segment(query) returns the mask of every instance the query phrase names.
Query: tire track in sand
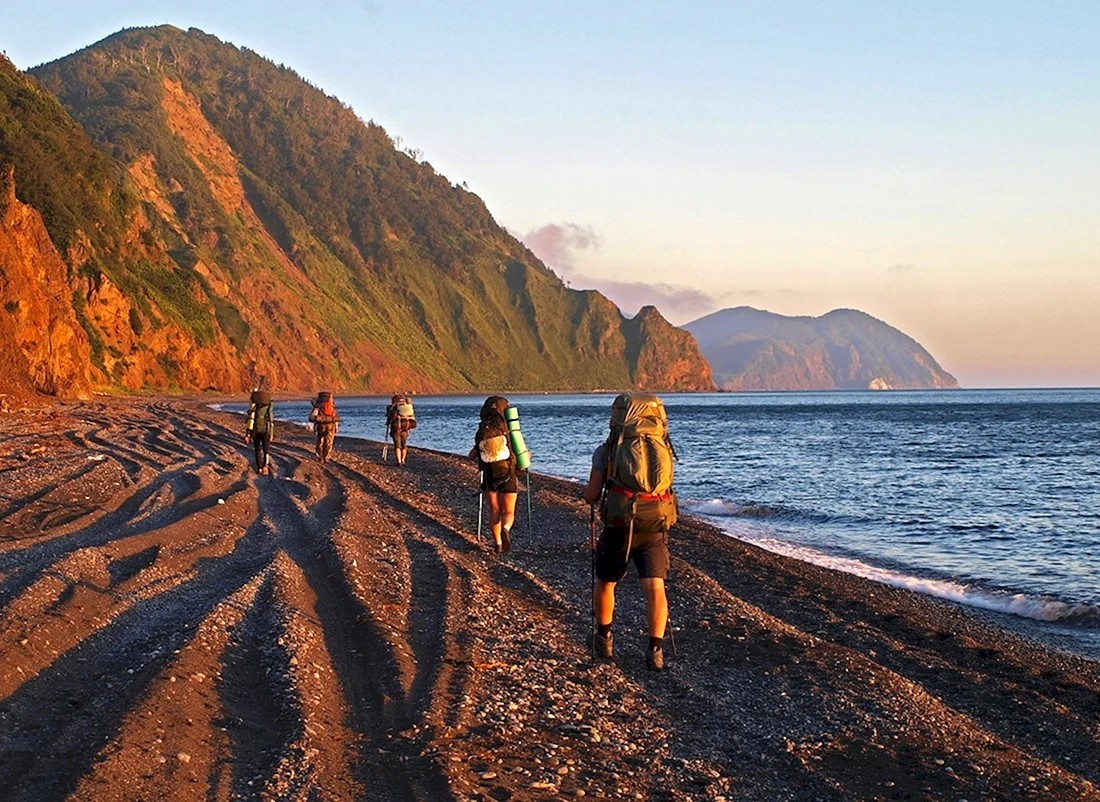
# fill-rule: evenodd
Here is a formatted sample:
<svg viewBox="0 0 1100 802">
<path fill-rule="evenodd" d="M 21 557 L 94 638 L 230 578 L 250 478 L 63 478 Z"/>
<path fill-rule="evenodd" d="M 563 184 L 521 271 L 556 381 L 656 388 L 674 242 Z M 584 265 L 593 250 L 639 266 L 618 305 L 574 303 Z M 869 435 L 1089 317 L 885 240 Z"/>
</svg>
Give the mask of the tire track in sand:
<svg viewBox="0 0 1100 802">
<path fill-rule="evenodd" d="M 136 605 L 62 655 L 32 679 L 22 684 L 0 707 L 0 787 L 7 789 L 12 800 L 56 800 L 71 791 L 77 780 L 88 772 L 97 753 L 115 735 L 124 717 L 177 650 L 189 641 L 202 622 L 221 601 L 242 587 L 273 558 L 271 539 L 261 526 L 255 526 L 239 539 L 230 555 L 201 563 L 193 580 L 181 586 Z"/>
<path fill-rule="evenodd" d="M 415 724 L 406 713 L 405 693 L 399 681 L 398 658 L 384 636 L 366 602 L 356 594 L 331 537 L 346 506 L 346 491 L 339 481 L 330 481 L 322 498 L 313 502 L 306 512 L 298 500 L 309 492 L 290 475 L 279 481 L 261 481 L 261 504 L 274 522 L 278 544 L 297 565 L 316 598 L 315 609 L 318 626 L 334 670 L 342 686 L 349 711 L 349 725 L 363 740 L 363 753 L 356 771 L 369 799 L 451 799 L 447 783 L 434 763 L 414 753 L 404 753 L 393 759 L 378 751 L 392 739 L 393 734 Z M 298 469 L 302 463 L 284 452 L 281 459 Z"/>
</svg>

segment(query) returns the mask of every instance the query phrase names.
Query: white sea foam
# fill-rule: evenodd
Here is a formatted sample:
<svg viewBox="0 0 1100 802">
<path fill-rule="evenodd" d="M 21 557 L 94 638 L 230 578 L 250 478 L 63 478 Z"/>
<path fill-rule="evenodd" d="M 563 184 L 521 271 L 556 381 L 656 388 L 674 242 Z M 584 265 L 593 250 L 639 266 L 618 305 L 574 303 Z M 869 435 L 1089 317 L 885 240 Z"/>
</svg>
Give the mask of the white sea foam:
<svg viewBox="0 0 1100 802">
<path fill-rule="evenodd" d="M 681 501 L 682 505 L 693 514 L 715 517 L 726 517 L 737 516 L 746 517 L 758 515 L 765 510 L 770 511 L 770 508 L 755 506 L 746 506 L 719 499 L 710 499 L 701 501 Z"/>
<path fill-rule="evenodd" d="M 1042 621 L 1093 627 L 1100 626 L 1100 606 L 1086 603 L 1073 603 L 1025 594 L 991 590 L 960 582 L 919 577 L 871 565 L 857 559 L 828 554 L 810 547 L 751 532 L 747 528 L 724 525 L 722 530 L 731 536 L 771 552 L 823 567 L 862 577 L 873 581 L 974 607 Z M 747 508 L 720 500 L 688 503 L 691 513 L 719 518 L 757 516 L 756 508 Z"/>
</svg>

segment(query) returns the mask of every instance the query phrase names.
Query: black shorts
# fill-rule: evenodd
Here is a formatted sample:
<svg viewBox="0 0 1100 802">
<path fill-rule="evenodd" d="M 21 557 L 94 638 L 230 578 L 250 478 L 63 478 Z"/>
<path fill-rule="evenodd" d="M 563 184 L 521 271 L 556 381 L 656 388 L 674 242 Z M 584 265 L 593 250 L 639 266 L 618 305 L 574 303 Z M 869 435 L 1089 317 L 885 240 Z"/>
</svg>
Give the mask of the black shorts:
<svg viewBox="0 0 1100 802">
<path fill-rule="evenodd" d="M 650 534 L 640 534 L 635 532 L 630 542 L 629 560 L 635 563 L 640 578 L 666 579 L 670 564 L 667 531 Z M 596 575 L 599 580 L 606 582 L 618 582 L 624 575 L 627 568 L 627 546 L 628 534 L 625 529 L 609 527 L 602 532 L 596 547 Z"/>
<path fill-rule="evenodd" d="M 408 437 L 408 431 L 393 431 L 392 436 L 395 449 L 402 449 L 407 447 Z"/>
<path fill-rule="evenodd" d="M 482 490 L 487 492 L 508 493 L 518 493 L 518 480 L 516 470 L 509 464 L 507 468 L 499 467 L 494 468 L 492 464 L 483 466 L 482 475 Z"/>
</svg>

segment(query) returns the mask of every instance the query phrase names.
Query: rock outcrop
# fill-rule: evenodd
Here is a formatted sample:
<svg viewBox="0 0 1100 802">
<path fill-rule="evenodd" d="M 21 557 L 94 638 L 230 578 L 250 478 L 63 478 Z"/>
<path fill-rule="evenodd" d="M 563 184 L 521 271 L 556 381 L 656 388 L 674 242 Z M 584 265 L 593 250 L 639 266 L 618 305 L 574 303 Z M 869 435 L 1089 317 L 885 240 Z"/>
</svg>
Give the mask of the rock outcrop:
<svg viewBox="0 0 1100 802">
<path fill-rule="evenodd" d="M 0 334 L 0 372 L 4 376 L 3 392 L 13 395 L 24 395 L 31 392 L 72 397 L 87 397 L 91 391 L 88 339 L 78 319 L 65 263 L 51 241 L 40 213 L 16 199 L 14 170 L 9 166 L 0 173 Z"/>
</svg>

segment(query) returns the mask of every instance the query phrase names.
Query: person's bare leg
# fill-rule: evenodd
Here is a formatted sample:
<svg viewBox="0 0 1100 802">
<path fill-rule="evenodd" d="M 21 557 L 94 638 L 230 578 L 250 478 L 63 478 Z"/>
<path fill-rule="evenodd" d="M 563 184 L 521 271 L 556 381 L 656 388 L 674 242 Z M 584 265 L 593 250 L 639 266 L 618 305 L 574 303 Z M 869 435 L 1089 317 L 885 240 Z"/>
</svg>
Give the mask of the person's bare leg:
<svg viewBox="0 0 1100 802">
<path fill-rule="evenodd" d="M 602 580 L 596 580 L 593 596 L 593 604 L 594 618 L 597 625 L 596 631 L 591 633 L 587 641 L 589 647 L 597 658 L 610 659 L 613 655 L 613 639 L 611 631 L 615 604 L 615 582 L 609 582 Z"/>
<path fill-rule="evenodd" d="M 668 617 L 668 606 L 664 579 L 658 578 L 641 578 L 641 584 L 646 599 L 648 628 L 650 637 L 664 638 Z"/>
<path fill-rule="evenodd" d="M 610 626 L 613 620 L 615 601 L 615 583 L 597 580 L 594 591 L 593 604 L 597 625 Z"/>
<path fill-rule="evenodd" d="M 488 501 L 489 507 L 489 524 L 492 535 L 499 552 L 501 544 L 502 514 L 502 510 L 501 493 L 490 491 L 486 491 L 485 495 Z"/>
<path fill-rule="evenodd" d="M 508 533 L 508 538 L 505 544 L 506 550 L 510 549 L 510 532 L 513 526 L 515 517 L 515 511 L 518 495 L 517 493 L 502 493 L 501 525 L 504 533 Z"/>
</svg>

